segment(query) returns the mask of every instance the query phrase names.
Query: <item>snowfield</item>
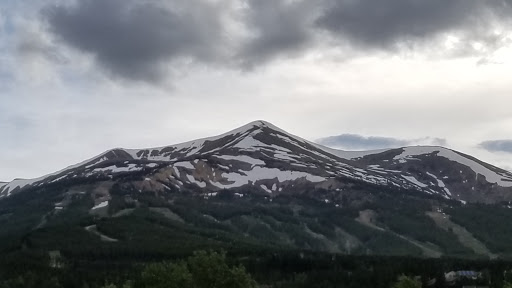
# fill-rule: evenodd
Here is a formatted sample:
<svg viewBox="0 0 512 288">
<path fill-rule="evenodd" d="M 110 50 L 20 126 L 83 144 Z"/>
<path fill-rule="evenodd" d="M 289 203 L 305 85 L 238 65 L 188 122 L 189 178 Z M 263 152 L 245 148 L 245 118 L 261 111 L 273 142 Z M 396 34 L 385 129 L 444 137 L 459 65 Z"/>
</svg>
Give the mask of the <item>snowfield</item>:
<svg viewBox="0 0 512 288">
<path fill-rule="evenodd" d="M 395 156 L 393 160 L 401 161 L 416 160 L 418 155 L 426 155 L 436 153 L 438 157 L 443 157 L 468 167 L 478 175 L 484 176 L 487 182 L 496 184 L 503 187 L 512 187 L 512 175 L 505 175 L 502 173 L 494 171 L 471 159 L 467 158 L 452 150 L 441 147 L 425 147 L 419 146 L 417 147 L 409 147 L 403 148 L 402 154 Z"/>
</svg>

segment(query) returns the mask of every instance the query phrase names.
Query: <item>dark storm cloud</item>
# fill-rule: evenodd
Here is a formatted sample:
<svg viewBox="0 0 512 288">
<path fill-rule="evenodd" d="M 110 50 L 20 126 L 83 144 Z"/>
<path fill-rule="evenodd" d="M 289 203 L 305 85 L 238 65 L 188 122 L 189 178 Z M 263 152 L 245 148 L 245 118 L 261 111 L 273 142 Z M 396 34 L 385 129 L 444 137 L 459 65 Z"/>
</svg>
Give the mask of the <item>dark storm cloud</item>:
<svg viewBox="0 0 512 288">
<path fill-rule="evenodd" d="M 312 32 L 311 25 L 320 2 L 312 1 L 260 0 L 248 0 L 244 21 L 251 34 L 250 38 L 243 46 L 239 53 L 243 65 L 252 66 L 268 60 L 277 56 L 285 56 L 297 53 L 310 44 L 312 37 Z"/>
<path fill-rule="evenodd" d="M 479 144 L 479 147 L 491 152 L 501 152 L 512 153 L 512 140 L 492 140 L 488 141 L 485 141 Z"/>
<path fill-rule="evenodd" d="M 123 78 L 153 82 L 163 77 L 164 64 L 168 64 L 170 60 L 181 58 L 190 59 L 194 61 L 211 62 L 215 60 L 223 35 L 222 31 L 221 18 L 217 15 L 218 7 L 206 1 L 190 1 L 186 0 L 176 1 L 93 0 L 81 0 L 72 6 L 56 6 L 46 7 L 43 12 L 51 31 L 67 44 L 80 50 L 94 55 L 98 63 L 108 71 Z"/>
<path fill-rule="evenodd" d="M 327 146 L 332 147 L 357 150 L 366 150 L 388 148 L 395 148 L 413 145 L 426 145 L 445 146 L 447 142 L 445 139 L 428 137 L 420 139 L 400 139 L 389 137 L 369 136 L 369 137 L 356 134 L 343 134 L 341 135 L 328 137 L 317 140 L 317 143 Z"/>
<path fill-rule="evenodd" d="M 496 39 L 489 39 L 489 26 L 493 20 L 511 20 L 511 1 L 507 0 L 381 0 L 332 0 L 325 10 L 325 12 L 317 21 L 318 26 L 329 31 L 333 35 L 360 47 L 380 49 L 394 49 L 404 45 L 413 45 L 420 41 L 428 40 L 444 32 L 456 32 L 468 40 L 489 41 L 496 41 Z"/>
<path fill-rule="evenodd" d="M 339 45 L 365 52 L 376 50 L 396 51 L 400 48 L 429 47 L 437 52 L 438 46 L 431 43 L 443 45 L 436 37 L 445 33 L 451 33 L 458 37 L 458 44 L 447 55 L 465 56 L 477 54 L 484 57 L 506 44 L 503 35 L 494 33 L 494 23 L 502 24 L 512 19 L 512 0 L 323 0 L 316 1 L 302 0 L 236 0 L 222 1 L 200 0 L 78 0 L 75 5 L 53 6 L 42 9 L 50 29 L 63 43 L 94 56 L 98 64 L 113 75 L 126 79 L 156 82 L 166 76 L 167 70 L 180 60 L 208 65 L 220 65 L 236 69 L 253 67 L 277 58 L 285 58 L 302 54 L 309 49 L 326 44 L 324 35 L 336 39 L 327 45 Z M 484 48 L 477 51 L 474 45 L 477 41 Z M 248 33 L 235 33 L 243 30 Z"/>
</svg>

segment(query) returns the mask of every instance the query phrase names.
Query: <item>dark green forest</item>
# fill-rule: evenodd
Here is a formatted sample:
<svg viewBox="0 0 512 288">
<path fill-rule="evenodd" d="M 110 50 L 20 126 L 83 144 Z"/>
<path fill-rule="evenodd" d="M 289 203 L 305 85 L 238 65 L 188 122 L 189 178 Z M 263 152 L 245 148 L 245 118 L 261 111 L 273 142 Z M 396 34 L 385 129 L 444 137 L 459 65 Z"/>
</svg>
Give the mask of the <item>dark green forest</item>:
<svg viewBox="0 0 512 288">
<path fill-rule="evenodd" d="M 343 206 L 339 207 L 316 198 L 332 192 L 327 190 L 317 190 L 302 194 L 283 194 L 273 197 L 248 190 L 223 191 L 208 197 L 189 191 L 172 191 L 164 194 L 139 192 L 121 181 L 109 189 L 109 206 L 98 210 L 91 210 L 97 200 L 90 180 L 74 180 L 74 183 L 61 183 L 16 194 L 0 202 L 0 287 L 237 287 L 239 281 L 248 287 L 392 287 L 404 275 L 426 287 L 459 287 L 468 284 L 502 288 L 512 268 L 512 245 L 509 225 L 512 221 L 512 210 L 503 205 L 462 204 L 408 191 L 382 190 L 369 186 L 353 185 L 353 190 L 341 195 Z M 226 281 L 232 276 L 239 280 L 218 286 L 202 286 L 193 280 L 203 275 L 188 262 L 199 256 L 221 262 Z M 435 213 L 464 228 L 488 249 L 488 253 L 482 253 L 465 244 L 452 228 L 439 226 L 427 213 Z M 444 283 L 444 273 L 460 270 L 478 271 L 482 277 L 475 280 L 462 279 L 455 283 Z M 174 275 L 181 286 L 161 286 L 157 280 L 148 280 L 149 275 Z"/>
</svg>

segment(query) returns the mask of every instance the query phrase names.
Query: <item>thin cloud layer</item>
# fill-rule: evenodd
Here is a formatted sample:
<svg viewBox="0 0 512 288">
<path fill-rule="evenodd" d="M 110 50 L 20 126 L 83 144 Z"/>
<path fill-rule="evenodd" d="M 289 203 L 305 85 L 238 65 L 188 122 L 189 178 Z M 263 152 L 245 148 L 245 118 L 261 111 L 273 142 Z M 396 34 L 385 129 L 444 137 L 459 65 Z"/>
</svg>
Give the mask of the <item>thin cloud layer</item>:
<svg viewBox="0 0 512 288">
<path fill-rule="evenodd" d="M 484 149 L 490 152 L 501 152 L 512 153 L 512 140 L 491 140 L 489 141 L 485 141 L 479 144 L 479 147 Z"/>
<path fill-rule="evenodd" d="M 52 34 L 69 46 L 94 56 L 100 66 L 113 75 L 124 79 L 157 82 L 167 76 L 168 70 L 175 66 L 177 60 L 209 66 L 216 65 L 238 69 L 258 66 L 275 59 L 297 56 L 322 46 L 347 47 L 360 52 L 379 50 L 396 52 L 403 48 L 429 47 L 436 51 L 446 49 L 445 55 L 486 57 L 510 42 L 508 27 L 512 19 L 512 0 L 378 0 L 325 0 L 317 1 L 295 0 L 231 0 L 227 1 L 147 0 L 143 1 L 127 0 L 81 0 L 72 5 L 62 5 L 48 6 L 43 9 L 43 15 Z"/>
<path fill-rule="evenodd" d="M 328 137 L 317 140 L 317 143 L 330 147 L 354 150 L 370 150 L 388 148 L 396 148 L 414 145 L 423 145 L 446 146 L 447 142 L 445 139 L 427 137 L 419 139 L 400 139 L 389 137 L 369 136 L 369 137 L 356 134 L 343 134 L 341 135 Z"/>
<path fill-rule="evenodd" d="M 34 31 L 26 31 L 17 41 L 16 51 L 23 60 L 28 60 L 32 58 L 41 56 L 41 57 L 54 63 L 63 64 L 68 61 L 59 51 L 58 47 L 56 47 L 44 39 L 43 39 L 41 35 Z"/>
</svg>

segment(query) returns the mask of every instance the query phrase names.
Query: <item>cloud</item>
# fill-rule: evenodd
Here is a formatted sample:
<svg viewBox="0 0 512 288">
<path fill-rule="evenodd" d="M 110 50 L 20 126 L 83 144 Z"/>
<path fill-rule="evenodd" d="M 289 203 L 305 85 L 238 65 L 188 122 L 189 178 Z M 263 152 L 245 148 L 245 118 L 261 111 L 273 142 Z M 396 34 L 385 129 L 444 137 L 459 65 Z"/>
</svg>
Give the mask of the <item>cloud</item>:
<svg viewBox="0 0 512 288">
<path fill-rule="evenodd" d="M 41 57 L 51 62 L 61 64 L 65 64 L 68 60 L 59 50 L 56 46 L 52 44 L 49 40 L 44 38 L 42 34 L 36 31 L 32 31 L 26 30 L 21 33 L 17 42 L 16 49 L 17 52 L 21 58 L 26 61 L 35 57 Z"/>
<path fill-rule="evenodd" d="M 150 82 L 158 82 L 164 77 L 167 69 L 173 64 L 173 60 L 184 59 L 203 62 L 213 62 L 217 59 L 221 49 L 224 36 L 219 7 L 210 1 L 199 0 L 195 1 L 181 0 L 166 1 L 102 0 L 80 0 L 74 5 L 65 6 L 61 5 L 50 6 L 43 9 L 43 15 L 47 22 L 51 31 L 63 42 L 79 50 L 93 55 L 101 67 L 116 76 L 131 80 L 140 80 Z"/>
<path fill-rule="evenodd" d="M 315 11 L 318 11 L 320 6 L 314 1 L 299 0 L 295 1 L 279 0 L 247 0 L 246 7 L 243 20 L 250 34 L 239 53 L 243 65 L 253 66 L 269 60 L 277 56 L 284 56 L 296 53 L 310 46 L 313 35 L 312 26 L 316 15 Z"/>
<path fill-rule="evenodd" d="M 3 148 L 13 151 L 19 152 L 29 146 L 30 146 L 35 137 L 37 133 L 38 123 L 33 117 L 13 114 L 0 108 L 0 130 L 10 137 L 4 137 L 2 144 Z"/>
<path fill-rule="evenodd" d="M 349 43 L 363 48 L 393 50 L 405 46 L 413 46 L 418 43 L 433 39 L 445 33 L 452 33 L 457 37 L 458 45 L 465 46 L 476 40 L 482 45 L 494 46 L 498 39 L 491 37 L 494 33 L 492 24 L 511 19 L 511 1 L 505 0 L 488 0 L 484 1 L 476 0 L 382 0 L 378 1 L 370 0 L 333 0 L 325 10 L 325 12 L 317 21 L 318 26 L 328 31 L 334 36 Z"/>
<path fill-rule="evenodd" d="M 319 11 L 319 6 L 308 1 L 268 0 L 213 1 L 203 0 L 194 1 L 180 0 L 148 0 L 144 1 L 126 0 L 83 0 L 71 5 L 56 5 L 45 7 L 42 11 L 50 31 L 65 44 L 94 56 L 100 66 L 113 75 L 130 80 L 140 80 L 148 82 L 157 82 L 166 76 L 169 68 L 178 61 L 193 62 L 197 64 L 216 65 L 237 69 L 258 66 L 280 55 L 287 55 L 307 48 L 312 38 L 311 26 L 314 21 L 314 10 Z M 233 9 L 233 2 L 240 4 L 241 9 Z M 236 29 L 245 31 L 238 34 Z"/>
<path fill-rule="evenodd" d="M 1 8 L 0 10 L 0 34 L 2 34 L 4 29 L 6 28 L 4 28 L 6 25 L 6 17 L 2 14 L 4 14 L 4 12 Z"/>
<path fill-rule="evenodd" d="M 492 63 L 492 54 L 500 48 L 510 44 L 510 24 L 512 20 L 512 0 L 328 0 L 311 1 L 305 0 L 142 0 L 79 0 L 73 4 L 45 6 L 42 13 L 49 29 L 62 43 L 93 56 L 99 66 L 112 76 L 123 79 L 157 83 L 168 77 L 169 73 L 180 68 L 183 63 L 219 67 L 237 70 L 261 66 L 273 60 L 301 56 L 318 48 L 342 48 L 344 52 L 349 51 L 367 53 L 377 50 L 395 52 L 418 48 L 443 57 L 461 57 L 474 56 L 483 57 L 479 63 Z M 348 58 L 354 53 L 346 53 Z"/>
<path fill-rule="evenodd" d="M 343 134 L 341 135 L 328 137 L 317 140 L 317 143 L 330 147 L 354 150 L 368 150 L 388 148 L 396 148 L 414 145 L 423 145 L 446 146 L 447 142 L 446 139 L 428 137 L 417 139 L 400 139 L 389 137 L 369 136 L 369 137 L 356 134 Z"/>
<path fill-rule="evenodd" d="M 490 152 L 501 152 L 512 153 L 512 140 L 488 140 L 490 141 L 485 141 L 477 145 L 481 148 L 486 150 Z"/>
</svg>

